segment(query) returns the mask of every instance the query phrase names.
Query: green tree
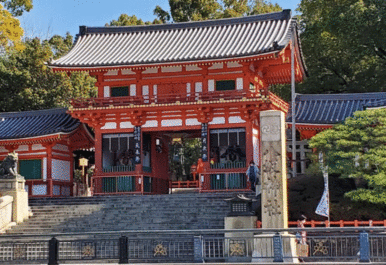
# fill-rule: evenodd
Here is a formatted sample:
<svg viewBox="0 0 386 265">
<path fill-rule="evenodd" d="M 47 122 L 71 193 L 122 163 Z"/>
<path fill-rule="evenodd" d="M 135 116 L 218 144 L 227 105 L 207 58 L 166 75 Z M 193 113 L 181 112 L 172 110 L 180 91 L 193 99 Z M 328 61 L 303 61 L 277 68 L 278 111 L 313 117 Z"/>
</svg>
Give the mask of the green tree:
<svg viewBox="0 0 386 265">
<path fill-rule="evenodd" d="M 252 6 L 251 4 L 250 13 L 252 15 L 263 14 L 265 13 L 278 12 L 282 11 L 282 9 L 277 3 L 273 4 L 271 2 L 264 0 L 254 0 Z"/>
<path fill-rule="evenodd" d="M 343 0 L 339 1 L 333 0 L 302 0 L 298 11 L 302 12 L 300 23 L 302 32 L 301 37 L 304 54 L 310 76 L 299 88 L 297 92 L 304 93 L 333 93 L 386 91 L 386 1 L 380 0 Z"/>
<path fill-rule="evenodd" d="M 71 46 L 58 45 L 68 41 L 69 37 L 63 38 L 61 43 L 59 36 L 55 36 L 51 41 L 55 44 L 50 45 L 50 41 L 41 41 L 37 38 L 25 41 L 25 49 L 21 51 L 9 51 L 7 55 L 0 58 L 0 99 L 0 112 L 32 110 L 69 106 L 70 99 L 75 98 L 96 96 L 95 79 L 90 77 L 87 73 L 75 73 L 70 76 L 62 72 L 53 72 L 46 64 L 54 55 L 53 51 L 60 53 L 69 48 Z"/>
<path fill-rule="evenodd" d="M 213 19 L 236 17 L 282 11 L 281 7 L 277 4 L 273 4 L 266 0 L 192 0 L 169 0 L 170 14 L 159 6 L 157 6 L 154 12 L 161 21 L 169 21 L 171 16 L 174 22 L 178 22 L 197 21 Z M 164 18 L 170 18 L 168 19 L 162 19 Z"/>
<path fill-rule="evenodd" d="M 171 21 L 176 22 L 201 21 L 204 20 L 235 17 L 260 14 L 281 11 L 281 7 L 277 4 L 273 4 L 266 0 L 188 0 L 169 0 L 170 13 L 157 5 L 154 10 L 154 14 L 157 18 L 152 21 L 143 22 L 134 15 L 130 16 L 126 14 L 122 14 L 117 20 L 113 20 L 109 23 L 105 26 L 124 26 L 157 24 L 166 23 Z"/>
<path fill-rule="evenodd" d="M 0 49 L 8 50 L 13 47 L 18 50 L 24 49 L 21 40 L 24 32 L 20 25 L 20 21 L 14 17 L 22 15 L 23 11 L 30 11 L 32 8 L 32 0 L 0 0 Z M 1 3 L 4 3 L 4 8 L 3 6 Z"/>
<path fill-rule="evenodd" d="M 200 139 L 194 138 L 190 139 L 183 139 L 182 143 L 174 143 L 169 146 L 169 164 L 170 170 L 174 177 L 180 180 L 185 180 L 189 178 L 190 172 L 190 168 L 195 162 L 196 164 L 201 155 L 201 143 Z"/>
<path fill-rule="evenodd" d="M 48 43 L 51 47 L 54 56 L 52 57 L 55 59 L 59 58 L 65 55 L 72 48 L 73 42 L 73 36 L 68 32 L 67 32 L 65 37 L 63 37 L 59 35 L 54 35 L 48 42 Z"/>
<path fill-rule="evenodd" d="M 356 112 L 353 117 L 347 118 L 343 124 L 339 124 L 328 130 L 323 131 L 311 139 L 310 144 L 310 148 L 316 148 L 318 152 L 324 152 L 325 163 L 328 167 L 329 173 L 337 175 L 344 178 L 353 178 L 358 185 L 356 189 L 348 192 L 344 195 L 352 200 L 358 202 L 366 202 L 376 204 L 386 205 L 386 109 L 376 109 Z"/>
<path fill-rule="evenodd" d="M 105 27 L 106 26 L 130 26 L 135 25 L 133 26 L 140 25 L 145 25 L 145 23 L 142 19 L 138 19 L 135 15 L 131 16 L 130 16 L 126 14 L 121 14 L 118 19 L 119 20 L 113 20 L 109 23 L 106 23 Z M 146 23 L 149 24 L 151 23 Z"/>
<path fill-rule="evenodd" d="M 0 3 L 3 3 L 5 8 L 10 11 L 11 14 L 15 16 L 21 16 L 25 10 L 26 11 L 29 12 L 33 7 L 32 0 L 0 0 Z"/>
</svg>

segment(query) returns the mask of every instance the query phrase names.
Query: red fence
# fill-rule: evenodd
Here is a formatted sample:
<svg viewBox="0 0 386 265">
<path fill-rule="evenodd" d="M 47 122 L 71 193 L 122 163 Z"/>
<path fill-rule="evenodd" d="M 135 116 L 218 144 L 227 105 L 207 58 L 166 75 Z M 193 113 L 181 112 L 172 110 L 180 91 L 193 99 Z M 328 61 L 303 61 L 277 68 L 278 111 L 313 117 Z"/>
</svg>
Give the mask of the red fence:
<svg viewBox="0 0 386 265">
<path fill-rule="evenodd" d="M 170 181 L 170 187 L 173 188 L 198 188 L 199 186 L 199 182 L 198 180 L 196 181 Z"/>
<path fill-rule="evenodd" d="M 312 220 L 310 221 L 306 221 L 304 224 L 305 227 L 313 227 L 311 228 L 318 227 L 350 227 L 371 226 L 385 226 L 386 228 L 386 220 L 376 221 L 371 220 L 367 221 L 360 221 L 356 220 L 352 221 L 346 221 L 342 220 L 336 221 L 316 221 Z M 288 224 L 289 227 L 297 227 L 298 223 L 298 221 L 289 221 Z M 257 221 L 256 225 L 257 229 L 262 227 L 262 223 L 261 221 Z"/>
</svg>

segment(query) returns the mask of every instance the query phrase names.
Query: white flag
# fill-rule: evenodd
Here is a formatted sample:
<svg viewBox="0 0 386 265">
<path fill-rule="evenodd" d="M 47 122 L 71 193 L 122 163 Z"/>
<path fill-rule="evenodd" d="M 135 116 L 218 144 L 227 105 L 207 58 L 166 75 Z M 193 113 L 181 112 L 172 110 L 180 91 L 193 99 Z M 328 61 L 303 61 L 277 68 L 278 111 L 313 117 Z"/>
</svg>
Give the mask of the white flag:
<svg viewBox="0 0 386 265">
<path fill-rule="evenodd" d="M 321 201 L 319 203 L 315 212 L 316 214 L 321 215 L 327 217 L 329 217 L 329 203 L 328 194 L 328 190 L 324 190 Z"/>
<path fill-rule="evenodd" d="M 328 176 L 327 167 L 324 166 L 323 158 L 323 154 L 321 151 L 319 154 L 319 160 L 321 171 L 323 172 L 324 182 L 324 191 L 320 202 L 319 203 L 315 212 L 316 214 L 321 215 L 327 217 L 329 217 L 329 193 Z"/>
</svg>

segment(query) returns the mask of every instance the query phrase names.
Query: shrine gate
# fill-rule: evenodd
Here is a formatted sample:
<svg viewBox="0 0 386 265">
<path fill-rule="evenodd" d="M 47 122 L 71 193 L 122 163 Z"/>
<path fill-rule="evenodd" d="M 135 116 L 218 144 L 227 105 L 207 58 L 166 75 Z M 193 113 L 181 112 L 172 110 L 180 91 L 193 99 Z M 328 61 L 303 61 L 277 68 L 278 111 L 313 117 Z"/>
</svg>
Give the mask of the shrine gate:
<svg viewBox="0 0 386 265">
<path fill-rule="evenodd" d="M 302 81 L 306 73 L 298 38 L 296 19 L 292 19 L 290 10 L 254 16 L 207 21 L 141 26 L 119 27 L 91 27 L 81 26 L 73 49 L 66 55 L 48 64 L 55 71 L 75 72 L 86 71 L 97 79 L 98 97 L 89 99 L 73 99 L 69 114 L 95 129 L 95 157 L 94 194 L 145 193 L 167 193 L 169 185 L 169 143 L 176 137 L 201 138 L 201 155 L 204 167 L 198 183 L 200 191 L 243 190 L 249 189 L 245 174 L 249 161 L 260 162 L 259 112 L 266 110 L 279 110 L 287 113 L 288 104 L 268 90 L 269 86 L 275 84 L 289 83 L 291 76 L 291 49 L 295 50 L 295 77 L 297 82 Z"/>
</svg>

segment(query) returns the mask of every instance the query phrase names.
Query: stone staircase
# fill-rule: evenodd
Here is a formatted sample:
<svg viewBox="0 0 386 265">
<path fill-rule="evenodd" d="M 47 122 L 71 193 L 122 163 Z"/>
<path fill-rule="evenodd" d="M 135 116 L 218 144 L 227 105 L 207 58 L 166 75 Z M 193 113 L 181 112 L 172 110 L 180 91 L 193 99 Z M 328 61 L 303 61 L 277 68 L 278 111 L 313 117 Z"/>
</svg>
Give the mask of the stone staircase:
<svg viewBox="0 0 386 265">
<path fill-rule="evenodd" d="M 223 199 L 233 197 L 236 193 L 220 193 L 208 194 L 188 193 L 186 194 L 156 195 L 141 196 L 137 195 L 103 196 L 89 197 L 54 198 L 35 198 L 29 200 L 33 215 L 29 220 L 12 228 L 6 234 L 46 234 L 109 231 L 136 230 L 170 230 L 203 229 L 224 229 L 224 217 L 229 213 L 229 206 Z"/>
</svg>

